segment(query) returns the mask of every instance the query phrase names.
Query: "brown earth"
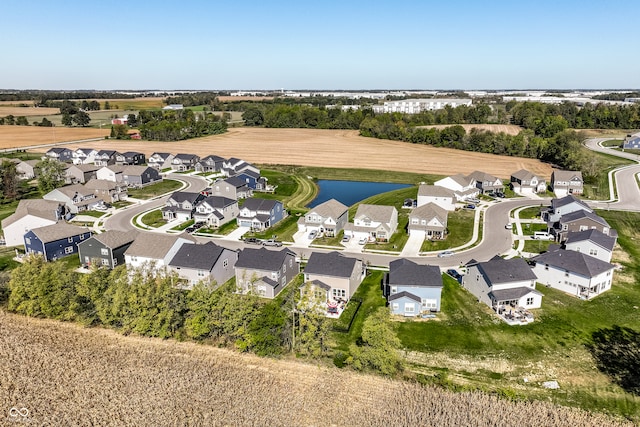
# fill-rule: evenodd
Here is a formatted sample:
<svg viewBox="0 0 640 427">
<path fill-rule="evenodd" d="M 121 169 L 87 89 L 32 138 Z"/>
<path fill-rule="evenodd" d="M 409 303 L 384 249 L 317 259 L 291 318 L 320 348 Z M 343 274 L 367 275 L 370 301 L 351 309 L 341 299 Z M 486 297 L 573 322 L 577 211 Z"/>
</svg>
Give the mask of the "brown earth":
<svg viewBox="0 0 640 427">
<path fill-rule="evenodd" d="M 112 331 L 98 328 L 84 328 L 68 323 L 27 318 L 0 311 L 0 409 L 0 420 L 9 425 L 83 426 L 87 425 L 144 426 L 189 425 L 225 426 L 376 426 L 406 425 L 547 427 L 570 425 L 589 427 L 626 426 L 632 423 L 584 411 L 554 406 L 545 402 L 512 401 L 477 392 L 452 393 L 446 390 L 356 373 L 352 371 L 289 360 L 274 360 L 198 344 L 120 335 Z"/>
<path fill-rule="evenodd" d="M 9 149 L 42 144 L 50 144 L 54 142 L 61 142 L 108 136 L 111 129 L 83 128 L 51 127 L 23 126 L 16 126 L 4 125 L 0 127 L 0 149 Z M 47 151 L 46 149 L 40 151 Z"/>
<path fill-rule="evenodd" d="M 551 166 L 535 159 L 501 156 L 378 139 L 359 136 L 358 131 L 337 130 L 232 128 L 225 134 L 178 142 L 126 141 L 105 140 L 89 143 L 91 147 L 98 149 L 114 149 L 118 151 L 140 151 L 148 155 L 156 151 L 173 153 L 184 152 L 202 155 L 214 154 L 224 157 L 236 157 L 259 164 L 286 164 L 321 167 L 391 170 L 442 175 L 470 172 L 480 170 L 506 179 L 513 172 L 523 168 L 544 176 L 551 176 Z M 74 148 L 73 144 L 68 144 L 69 148 Z M 43 148 L 36 151 L 47 151 Z"/>
<path fill-rule="evenodd" d="M 40 116 L 57 114 L 60 112 L 59 108 L 35 107 L 20 107 L 16 106 L 0 105 L 0 117 L 5 117 L 9 115 L 17 116 L 24 116 L 28 117 L 33 116 Z"/>
<path fill-rule="evenodd" d="M 524 129 L 519 126 L 515 125 L 497 124 L 462 124 L 456 126 L 462 126 L 467 133 L 472 129 L 484 130 L 496 133 L 503 132 L 510 135 L 516 135 Z M 432 128 L 441 129 L 454 126 L 450 124 L 442 125 L 418 126 L 421 128 Z"/>
</svg>

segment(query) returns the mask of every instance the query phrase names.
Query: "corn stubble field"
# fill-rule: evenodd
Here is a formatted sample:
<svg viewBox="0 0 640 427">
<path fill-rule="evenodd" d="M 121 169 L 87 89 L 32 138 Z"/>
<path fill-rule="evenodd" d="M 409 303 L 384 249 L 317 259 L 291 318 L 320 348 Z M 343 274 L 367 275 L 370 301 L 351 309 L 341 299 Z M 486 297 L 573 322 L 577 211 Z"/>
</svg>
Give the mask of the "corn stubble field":
<svg viewBox="0 0 640 427">
<path fill-rule="evenodd" d="M 29 425 L 104 425 L 137 426 L 187 425 L 228 426 L 250 425 L 263 426 L 305 426 L 324 425 L 347 426 L 409 425 L 470 426 L 623 426 L 632 424 L 579 410 L 558 407 L 542 402 L 512 402 L 482 393 L 454 393 L 401 381 L 396 381 L 288 360 L 272 360 L 196 344 L 123 336 L 104 329 L 87 329 L 71 324 L 22 317 L 0 311 L 0 409 L 0 422 L 10 421 L 9 408 L 27 408 Z"/>
</svg>

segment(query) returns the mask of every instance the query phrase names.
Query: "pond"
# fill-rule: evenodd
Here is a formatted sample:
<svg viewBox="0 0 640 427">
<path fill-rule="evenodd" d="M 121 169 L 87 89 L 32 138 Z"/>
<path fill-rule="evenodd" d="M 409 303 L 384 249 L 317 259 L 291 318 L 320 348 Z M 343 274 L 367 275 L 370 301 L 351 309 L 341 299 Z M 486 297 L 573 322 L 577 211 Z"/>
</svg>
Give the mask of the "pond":
<svg viewBox="0 0 640 427">
<path fill-rule="evenodd" d="M 319 188 L 318 196 L 307 206 L 311 208 L 333 198 L 339 201 L 345 205 L 350 206 L 362 200 L 375 195 L 412 186 L 409 184 L 403 184 L 380 182 L 345 181 L 335 180 L 318 180 L 317 184 Z"/>
</svg>

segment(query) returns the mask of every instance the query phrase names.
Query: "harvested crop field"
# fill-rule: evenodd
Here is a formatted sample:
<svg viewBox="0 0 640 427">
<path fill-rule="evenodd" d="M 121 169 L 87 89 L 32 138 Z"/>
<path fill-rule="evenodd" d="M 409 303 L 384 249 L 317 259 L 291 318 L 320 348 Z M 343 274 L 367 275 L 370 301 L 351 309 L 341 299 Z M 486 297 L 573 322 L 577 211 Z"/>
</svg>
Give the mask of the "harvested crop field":
<svg viewBox="0 0 640 427">
<path fill-rule="evenodd" d="M 136 150 L 149 155 L 154 152 L 184 152 L 202 155 L 214 154 L 225 157 L 236 157 L 259 164 L 285 164 L 322 167 L 390 170 L 441 175 L 460 173 L 469 173 L 475 170 L 481 170 L 499 177 L 508 178 L 512 172 L 523 168 L 544 176 L 551 176 L 551 166 L 534 159 L 502 156 L 421 145 L 359 136 L 358 131 L 334 130 L 239 128 L 230 128 L 228 133 L 181 142 L 123 141 L 104 140 L 91 143 L 92 148 L 123 151 Z"/>
<path fill-rule="evenodd" d="M 24 107 L 12 106 L 0 105 L 0 117 L 5 117 L 9 115 L 12 115 L 16 117 L 20 116 L 24 116 L 28 117 L 33 116 L 39 116 L 59 114 L 60 111 L 59 108 L 33 107 Z"/>
<path fill-rule="evenodd" d="M 123 336 L 105 329 L 85 329 L 75 325 L 16 316 L 0 311 L 0 406 L 6 412 L 0 417 L 8 421 L 31 423 L 35 425 L 107 425 L 130 426 L 191 425 L 224 426 L 296 426 L 319 425 L 353 426 L 424 425 L 455 426 L 556 426 L 573 425 L 587 426 L 632 425 L 602 416 L 540 402 L 511 402 L 481 393 L 453 393 L 438 389 L 294 361 L 265 359 L 202 345 Z"/>
<path fill-rule="evenodd" d="M 462 126 L 467 133 L 474 129 L 484 130 L 496 133 L 503 132 L 510 135 L 516 135 L 524 129 L 519 126 L 515 125 L 497 124 L 461 124 L 456 126 Z M 432 128 L 441 129 L 453 126 L 455 126 L 450 124 L 441 125 L 420 126 L 418 127 L 425 128 Z"/>
<path fill-rule="evenodd" d="M 54 142 L 76 141 L 91 138 L 99 138 L 109 135 L 110 129 L 84 128 L 50 127 L 24 126 L 13 126 L 5 125 L 0 127 L 0 149 L 10 149 L 36 145 L 45 144 L 50 144 Z"/>
</svg>

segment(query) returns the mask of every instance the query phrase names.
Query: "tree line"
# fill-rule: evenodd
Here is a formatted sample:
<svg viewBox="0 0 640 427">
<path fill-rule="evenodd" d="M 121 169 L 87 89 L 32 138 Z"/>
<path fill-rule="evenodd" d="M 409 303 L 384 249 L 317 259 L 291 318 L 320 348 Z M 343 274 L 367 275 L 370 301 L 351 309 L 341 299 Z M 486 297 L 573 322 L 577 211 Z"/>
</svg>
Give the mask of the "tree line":
<svg viewBox="0 0 640 427">
<path fill-rule="evenodd" d="M 20 91 L 0 93 L 0 101 L 34 101 L 33 105 L 38 106 L 47 106 L 46 104 L 51 101 L 58 100 L 89 99 L 124 99 L 135 98 L 136 94 L 131 94 L 100 91 L 68 91 L 24 90 Z"/>
<path fill-rule="evenodd" d="M 219 116 L 211 113 L 205 113 L 197 114 L 193 111 L 188 109 L 183 110 L 161 111 L 141 110 L 137 118 L 138 127 L 142 139 L 164 141 L 177 141 L 211 135 L 220 134 L 226 132 L 227 128 L 227 124 L 225 120 Z"/>
<path fill-rule="evenodd" d="M 101 326 L 111 328 L 125 334 L 133 333 L 149 337 L 185 339 L 230 347 L 262 356 L 276 356 L 292 352 L 305 357 L 320 358 L 329 356 L 330 320 L 323 314 L 326 310 L 308 285 L 302 285 L 302 274 L 273 300 L 266 300 L 251 293 L 242 295 L 236 292 L 234 279 L 221 286 L 200 282 L 188 291 L 178 287 L 181 278 L 173 271 L 158 272 L 150 268 L 126 269 L 124 265 L 112 270 L 94 268 L 88 275 L 70 271 L 64 262 L 46 262 L 42 256 L 28 255 L 24 262 L 13 270 L 7 286 L 0 289 L 0 295 L 5 297 L 9 311 L 29 316 L 77 322 L 86 326 Z M 360 342 L 351 346 L 349 355 L 340 360 L 360 370 L 372 369 L 387 375 L 395 374 L 402 366 L 397 349 L 400 344 L 390 323 L 388 310 L 383 307 L 371 315 L 364 323 Z"/>
</svg>

